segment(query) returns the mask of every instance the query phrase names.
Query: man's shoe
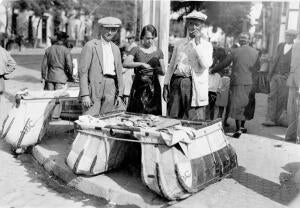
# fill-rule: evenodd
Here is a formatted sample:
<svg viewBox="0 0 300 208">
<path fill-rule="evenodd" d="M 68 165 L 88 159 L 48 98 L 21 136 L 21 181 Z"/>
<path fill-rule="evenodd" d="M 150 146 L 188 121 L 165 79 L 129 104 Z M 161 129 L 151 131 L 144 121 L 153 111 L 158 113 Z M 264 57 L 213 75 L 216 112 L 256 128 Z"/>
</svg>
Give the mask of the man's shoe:
<svg viewBox="0 0 300 208">
<path fill-rule="evenodd" d="M 268 127 L 269 127 L 277 125 L 275 123 L 275 122 L 268 120 L 269 121 L 265 121 L 265 122 L 261 124 Z"/>
<path fill-rule="evenodd" d="M 240 129 L 242 133 L 247 133 L 247 129 L 243 127 L 240 128 Z"/>
<path fill-rule="evenodd" d="M 239 138 L 241 136 L 242 132 L 241 130 L 237 131 L 231 136 L 234 138 Z"/>
</svg>

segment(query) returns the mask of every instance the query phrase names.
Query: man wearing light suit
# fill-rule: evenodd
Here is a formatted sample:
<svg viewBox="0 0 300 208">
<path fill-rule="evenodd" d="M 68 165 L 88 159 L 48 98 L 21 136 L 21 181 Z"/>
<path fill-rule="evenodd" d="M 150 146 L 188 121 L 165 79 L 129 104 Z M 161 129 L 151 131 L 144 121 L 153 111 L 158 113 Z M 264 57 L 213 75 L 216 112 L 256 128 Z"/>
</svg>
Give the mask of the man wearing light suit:
<svg viewBox="0 0 300 208">
<path fill-rule="evenodd" d="M 101 115 L 121 108 L 123 91 L 124 87 L 122 73 L 122 65 L 120 51 L 118 47 L 111 41 L 116 34 L 122 22 L 117 18 L 111 17 L 106 17 L 99 20 L 98 22 L 100 26 L 100 38 L 92 40 L 86 43 L 82 50 L 79 63 L 80 95 L 84 109 L 84 114 L 94 116 Z"/>
<path fill-rule="evenodd" d="M 300 142 L 299 110 L 300 102 L 299 104 L 300 98 L 300 90 L 299 92 L 300 86 L 300 39 L 297 39 L 293 45 L 292 51 L 290 72 L 287 81 L 287 85 L 289 88 L 289 90 L 287 108 L 288 128 L 286 133 L 285 140 L 289 140 L 293 141 Z"/>
<path fill-rule="evenodd" d="M 279 44 L 276 51 L 273 62 L 268 74 L 268 79 L 270 82 L 270 92 L 268 98 L 268 106 L 267 111 L 266 118 L 264 123 L 261 123 L 265 126 L 272 126 L 279 125 L 279 119 L 283 111 L 287 109 L 288 91 L 288 86 L 287 88 L 286 83 L 290 70 L 291 58 L 293 43 L 297 33 L 295 30 L 290 29 L 285 32 L 285 42 Z"/>
</svg>

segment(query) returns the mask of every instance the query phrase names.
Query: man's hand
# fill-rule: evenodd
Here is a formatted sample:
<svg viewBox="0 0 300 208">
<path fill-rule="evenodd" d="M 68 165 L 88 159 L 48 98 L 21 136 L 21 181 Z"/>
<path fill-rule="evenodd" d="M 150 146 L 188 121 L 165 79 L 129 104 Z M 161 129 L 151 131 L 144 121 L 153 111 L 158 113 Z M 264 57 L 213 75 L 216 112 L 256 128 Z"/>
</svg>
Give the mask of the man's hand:
<svg viewBox="0 0 300 208">
<path fill-rule="evenodd" d="M 93 104 L 90 98 L 90 96 L 83 96 L 82 99 L 82 103 L 84 107 L 88 108 L 92 106 Z"/>
<path fill-rule="evenodd" d="M 163 99 L 166 101 L 164 102 L 168 102 L 169 98 L 169 85 L 164 85 L 163 90 Z"/>
<path fill-rule="evenodd" d="M 195 44 L 198 45 L 201 43 L 201 39 L 203 35 L 201 31 L 199 30 L 201 29 L 195 29 L 193 32 L 193 33 L 195 36 Z"/>
<path fill-rule="evenodd" d="M 117 106 L 119 106 L 122 102 L 124 105 L 124 103 L 121 96 L 118 96 L 115 101 L 114 105 Z"/>
</svg>

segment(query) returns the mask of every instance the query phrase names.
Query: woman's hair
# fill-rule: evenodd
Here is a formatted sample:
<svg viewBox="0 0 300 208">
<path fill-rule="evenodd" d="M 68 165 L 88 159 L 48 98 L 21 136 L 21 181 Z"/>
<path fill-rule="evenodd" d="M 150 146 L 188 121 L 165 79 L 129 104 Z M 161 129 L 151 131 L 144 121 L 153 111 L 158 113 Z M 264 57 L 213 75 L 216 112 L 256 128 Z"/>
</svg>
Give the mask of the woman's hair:
<svg viewBox="0 0 300 208">
<path fill-rule="evenodd" d="M 146 32 L 150 32 L 153 36 L 154 37 L 156 38 L 157 36 L 157 31 L 155 27 L 153 25 L 149 24 L 149 25 L 144 26 L 141 32 L 140 39 L 143 39 L 146 33 Z"/>
</svg>

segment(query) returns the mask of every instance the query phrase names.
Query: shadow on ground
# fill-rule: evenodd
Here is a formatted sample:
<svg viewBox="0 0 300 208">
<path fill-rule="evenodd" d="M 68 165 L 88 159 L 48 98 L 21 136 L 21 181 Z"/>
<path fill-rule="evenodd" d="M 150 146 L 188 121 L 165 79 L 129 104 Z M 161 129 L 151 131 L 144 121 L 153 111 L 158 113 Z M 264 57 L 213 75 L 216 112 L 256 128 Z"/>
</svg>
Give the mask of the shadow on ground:
<svg viewBox="0 0 300 208">
<path fill-rule="evenodd" d="M 280 172 L 279 178 L 280 184 L 273 182 L 257 176 L 253 174 L 245 172 L 245 168 L 241 166 L 234 170 L 232 175 L 233 179 L 242 185 L 254 191 L 259 194 L 272 200 L 283 205 L 287 205 L 291 203 L 299 194 L 299 187 L 297 187 L 297 183 L 294 176 L 300 169 L 300 165 L 299 161 L 294 163 L 290 163 L 286 164 L 283 168 L 287 172 Z"/>
</svg>

